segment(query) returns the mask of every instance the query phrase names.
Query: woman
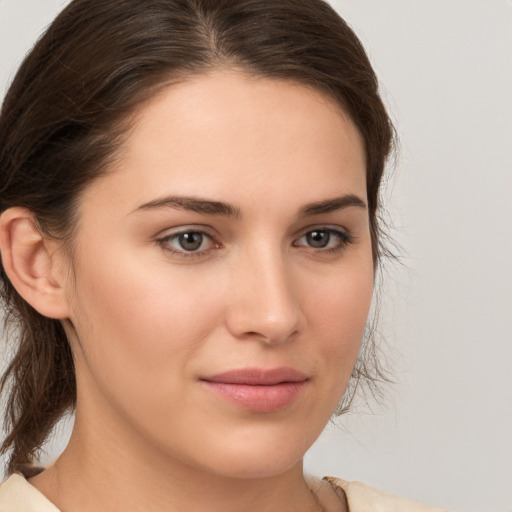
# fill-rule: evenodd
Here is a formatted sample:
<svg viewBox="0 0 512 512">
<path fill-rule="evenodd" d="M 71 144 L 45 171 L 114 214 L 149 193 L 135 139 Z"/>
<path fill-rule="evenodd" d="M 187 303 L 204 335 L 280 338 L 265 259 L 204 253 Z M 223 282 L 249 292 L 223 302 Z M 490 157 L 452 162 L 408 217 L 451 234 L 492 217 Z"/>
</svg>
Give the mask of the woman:
<svg viewBox="0 0 512 512">
<path fill-rule="evenodd" d="M 0 510 L 235 510 L 282 511 L 433 510 L 365 487 L 337 480 L 305 481 L 301 460 L 333 413 L 345 410 L 358 379 L 379 377 L 379 370 L 366 355 L 373 353 L 371 338 L 361 345 L 373 291 L 374 276 L 383 253 L 378 223 L 379 185 L 392 142 L 392 127 L 378 94 L 376 77 L 356 36 L 326 3 L 318 1 L 76 0 L 63 11 L 24 62 L 5 99 L 0 124 L 1 211 L 0 230 L 4 296 L 9 319 L 19 327 L 19 349 L 5 376 L 13 382 L 7 411 L 12 425 L 2 451 L 12 450 L 8 471 L 12 474 L 0 489 Z M 71 441 L 57 461 L 45 469 L 30 466 L 52 427 L 68 409 L 76 412 Z"/>
</svg>

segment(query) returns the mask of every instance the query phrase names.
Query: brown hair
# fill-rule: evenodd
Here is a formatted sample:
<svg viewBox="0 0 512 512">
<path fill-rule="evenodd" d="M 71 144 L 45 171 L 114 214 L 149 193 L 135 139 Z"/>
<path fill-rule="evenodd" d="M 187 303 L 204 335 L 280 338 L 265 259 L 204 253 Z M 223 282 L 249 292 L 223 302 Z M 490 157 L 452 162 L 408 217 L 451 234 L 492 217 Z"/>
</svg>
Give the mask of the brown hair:
<svg viewBox="0 0 512 512">
<path fill-rule="evenodd" d="M 122 141 L 123 122 L 136 106 L 156 92 L 157 88 L 219 66 L 235 67 L 258 76 L 288 80 L 315 87 L 335 99 L 356 125 L 364 140 L 367 170 L 367 190 L 374 262 L 376 267 L 383 252 L 378 219 L 379 189 L 385 163 L 393 142 L 393 128 L 378 93 L 378 82 L 363 48 L 354 33 L 327 3 L 319 0 L 74 0 L 56 19 L 23 62 L 4 100 L 0 118 L 0 212 L 14 206 L 26 207 L 33 212 L 39 227 L 47 235 L 69 240 L 73 234 L 77 197 L 86 186 L 108 168 L 109 161 Z M 11 473 L 24 464 L 32 463 L 57 421 L 76 406 L 76 386 L 72 353 L 60 322 L 40 315 L 18 295 L 2 268 L 1 288 L 6 314 L 6 326 L 16 339 L 16 352 L 0 383 L 2 392 L 10 381 L 5 421 L 8 434 L 1 448 L 3 454 L 11 451 L 7 471 Z M 362 354 L 339 412 L 346 408 L 360 379 L 372 381 L 382 375 L 376 362 Z M 363 349 L 368 357 L 374 353 L 375 342 L 370 339 Z"/>
</svg>

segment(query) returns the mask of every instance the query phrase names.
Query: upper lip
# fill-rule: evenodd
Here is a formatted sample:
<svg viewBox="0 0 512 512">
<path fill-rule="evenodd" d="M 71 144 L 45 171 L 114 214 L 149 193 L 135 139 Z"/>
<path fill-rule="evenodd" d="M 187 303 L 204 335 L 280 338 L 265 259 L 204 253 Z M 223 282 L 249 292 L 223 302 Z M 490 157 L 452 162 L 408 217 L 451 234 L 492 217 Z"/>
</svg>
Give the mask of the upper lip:
<svg viewBox="0 0 512 512">
<path fill-rule="evenodd" d="M 307 376 L 303 373 L 292 368 L 286 367 L 281 367 L 272 369 L 252 368 L 244 368 L 231 370 L 210 376 L 202 377 L 201 380 L 209 382 L 232 384 L 259 385 L 274 385 L 289 382 L 302 382 L 307 380 Z"/>
</svg>

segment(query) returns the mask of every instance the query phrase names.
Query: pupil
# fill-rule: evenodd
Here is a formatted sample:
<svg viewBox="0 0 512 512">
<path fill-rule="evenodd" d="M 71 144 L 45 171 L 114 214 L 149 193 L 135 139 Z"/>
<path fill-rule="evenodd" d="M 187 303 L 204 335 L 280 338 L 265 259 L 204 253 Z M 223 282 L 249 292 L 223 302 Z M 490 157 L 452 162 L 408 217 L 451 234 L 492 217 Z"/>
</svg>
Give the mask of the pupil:
<svg viewBox="0 0 512 512">
<path fill-rule="evenodd" d="M 323 248 L 327 246 L 329 242 L 330 238 L 330 233 L 326 231 L 313 231 L 307 234 L 307 239 L 308 243 L 311 247 L 318 248 Z"/>
<path fill-rule="evenodd" d="M 188 251 L 193 251 L 198 249 L 202 246 L 203 237 L 201 233 L 193 232 L 183 233 L 179 236 L 179 242 L 182 248 Z"/>
</svg>

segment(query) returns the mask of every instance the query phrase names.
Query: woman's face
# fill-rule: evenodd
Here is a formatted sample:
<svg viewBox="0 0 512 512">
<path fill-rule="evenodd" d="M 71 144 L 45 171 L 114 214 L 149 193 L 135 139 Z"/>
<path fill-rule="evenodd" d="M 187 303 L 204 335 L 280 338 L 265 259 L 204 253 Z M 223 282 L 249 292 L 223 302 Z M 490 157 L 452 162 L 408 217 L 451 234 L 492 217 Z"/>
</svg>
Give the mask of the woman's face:
<svg viewBox="0 0 512 512">
<path fill-rule="evenodd" d="M 343 394 L 355 362 L 372 295 L 373 266 L 366 197 L 365 162 L 362 141 L 352 122 L 323 94 L 304 86 L 227 71 L 216 71 L 167 88 L 142 107 L 111 171 L 90 185 L 81 196 L 72 274 L 66 294 L 76 337 L 68 327 L 76 362 L 78 397 L 76 428 L 93 433 L 108 452 L 116 443 L 128 459 L 130 451 L 155 455 L 188 467 L 224 475 L 251 477 L 277 474 L 297 464 L 324 427 Z"/>
</svg>

